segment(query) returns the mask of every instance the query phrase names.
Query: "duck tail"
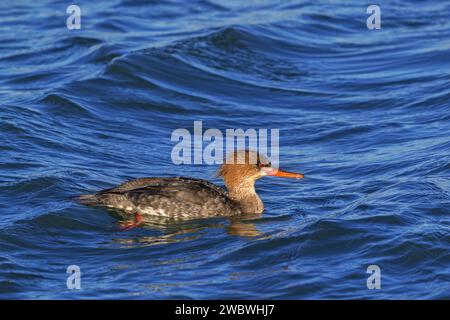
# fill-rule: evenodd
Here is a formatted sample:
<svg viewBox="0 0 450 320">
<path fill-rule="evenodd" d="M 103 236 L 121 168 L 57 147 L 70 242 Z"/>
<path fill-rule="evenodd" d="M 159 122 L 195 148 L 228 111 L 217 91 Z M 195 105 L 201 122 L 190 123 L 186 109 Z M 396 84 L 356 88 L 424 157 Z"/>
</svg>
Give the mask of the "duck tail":
<svg viewBox="0 0 450 320">
<path fill-rule="evenodd" d="M 99 198 L 98 198 L 96 194 L 83 194 L 85 195 L 80 195 L 73 198 L 76 201 L 81 204 L 91 206 L 99 205 L 101 203 Z"/>
</svg>

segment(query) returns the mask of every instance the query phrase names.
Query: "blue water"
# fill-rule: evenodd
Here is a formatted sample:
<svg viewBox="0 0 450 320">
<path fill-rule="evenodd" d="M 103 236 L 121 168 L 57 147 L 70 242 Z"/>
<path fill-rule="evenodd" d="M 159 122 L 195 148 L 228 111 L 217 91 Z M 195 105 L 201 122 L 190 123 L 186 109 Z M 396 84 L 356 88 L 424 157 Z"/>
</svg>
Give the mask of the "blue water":
<svg viewBox="0 0 450 320">
<path fill-rule="evenodd" d="M 367 30 L 367 4 L 360 1 L 116 1 L 76 1 L 82 11 L 80 31 L 66 29 L 68 1 L 30 1 L 0 2 L 0 298 L 27 299 L 178 299 L 331 299 L 437 299 L 450 298 L 450 193 L 450 3 L 446 1 L 376 1 L 381 7 L 381 30 Z M 214 176 L 216 165 L 173 165 L 170 155 L 175 143 L 169 139 L 174 128 L 192 129 L 193 122 L 201 120 L 206 128 L 280 128 L 280 166 L 307 175 L 301 182 L 264 177 L 256 186 L 267 208 L 261 217 L 232 221 L 220 218 L 172 223 L 159 221 L 125 232 L 119 231 L 116 218 L 103 209 L 82 206 L 72 201 L 71 196 L 106 188 L 135 177 L 185 175 L 223 183 Z M 81 270 L 81 290 L 66 288 L 67 266 L 78 265 Z M 366 285 L 368 265 L 379 265 L 381 272 L 381 289 L 369 290 Z"/>
</svg>

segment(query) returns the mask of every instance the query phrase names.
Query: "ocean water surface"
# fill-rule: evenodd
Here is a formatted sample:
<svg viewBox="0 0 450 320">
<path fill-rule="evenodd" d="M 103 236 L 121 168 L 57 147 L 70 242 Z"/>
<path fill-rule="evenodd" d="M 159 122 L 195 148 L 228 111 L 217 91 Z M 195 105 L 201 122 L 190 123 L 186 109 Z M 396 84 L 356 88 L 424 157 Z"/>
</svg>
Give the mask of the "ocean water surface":
<svg viewBox="0 0 450 320">
<path fill-rule="evenodd" d="M 68 1 L 34 1 L 0 2 L 0 299 L 450 299 L 450 3 L 446 1 L 379 1 L 382 22 L 380 31 L 366 28 L 367 4 L 359 1 L 227 1 L 209 0 L 177 1 L 75 1 L 81 7 L 81 30 L 68 30 L 66 25 Z M 95 191 L 135 177 L 184 175 L 223 183 L 214 176 L 216 165 L 173 165 L 171 133 L 178 128 L 192 129 L 194 121 L 202 121 L 204 128 L 280 129 L 280 161 L 283 168 L 304 173 L 307 177 L 299 182 L 266 177 L 256 184 L 267 210 L 259 217 L 232 220 L 221 218 L 170 223 L 156 219 L 146 226 L 121 233 L 115 216 L 100 208 L 84 207 L 71 200 L 74 195 Z M 369 290 L 366 284 L 369 265 L 378 265 L 381 271 L 381 289 Z M 81 289 L 69 290 L 66 284 L 70 264 L 81 268 Z"/>
</svg>

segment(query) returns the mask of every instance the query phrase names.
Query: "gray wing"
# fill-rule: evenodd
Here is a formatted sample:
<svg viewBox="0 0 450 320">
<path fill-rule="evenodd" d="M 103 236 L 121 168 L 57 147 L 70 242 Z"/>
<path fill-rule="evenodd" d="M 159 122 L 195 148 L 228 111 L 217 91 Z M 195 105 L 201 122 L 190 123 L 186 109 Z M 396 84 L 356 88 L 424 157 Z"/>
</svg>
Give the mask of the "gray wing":
<svg viewBox="0 0 450 320">
<path fill-rule="evenodd" d="M 147 186 L 156 186 L 161 185 L 165 183 L 170 179 L 181 179 L 181 177 L 171 178 L 156 178 L 152 177 L 154 178 L 140 178 L 128 181 L 121 184 L 115 187 L 108 189 L 103 190 L 98 193 L 110 193 L 117 192 L 117 193 L 129 191 Z"/>
<path fill-rule="evenodd" d="M 227 216 L 235 215 L 240 213 L 240 209 L 238 205 L 228 197 L 225 190 L 205 180 L 180 177 L 174 178 L 143 178 L 130 181 L 113 188 L 101 191 L 97 194 L 107 200 L 110 206 L 122 209 L 130 207 L 144 214 L 171 217 L 183 217 L 187 218 L 194 217 Z"/>
</svg>

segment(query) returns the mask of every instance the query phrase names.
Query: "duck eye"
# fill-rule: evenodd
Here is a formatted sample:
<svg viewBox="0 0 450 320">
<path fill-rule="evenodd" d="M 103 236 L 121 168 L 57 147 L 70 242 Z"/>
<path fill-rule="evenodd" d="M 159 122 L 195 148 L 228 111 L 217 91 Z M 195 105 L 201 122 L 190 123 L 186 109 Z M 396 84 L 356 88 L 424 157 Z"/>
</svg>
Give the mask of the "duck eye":
<svg viewBox="0 0 450 320">
<path fill-rule="evenodd" d="M 260 168 L 265 167 L 271 167 L 271 163 L 265 164 L 258 161 L 258 165 Z"/>
</svg>

